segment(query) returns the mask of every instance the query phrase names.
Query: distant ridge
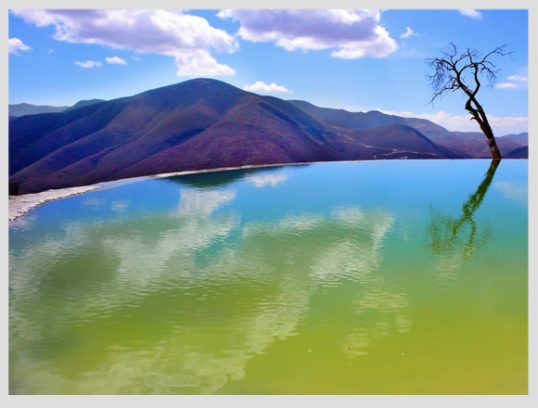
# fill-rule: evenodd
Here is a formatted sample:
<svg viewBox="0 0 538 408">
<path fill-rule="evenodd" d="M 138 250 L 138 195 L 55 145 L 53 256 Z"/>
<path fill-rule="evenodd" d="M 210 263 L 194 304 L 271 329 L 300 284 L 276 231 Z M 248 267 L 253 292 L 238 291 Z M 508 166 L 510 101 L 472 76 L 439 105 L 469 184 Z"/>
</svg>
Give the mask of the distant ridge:
<svg viewBox="0 0 538 408">
<path fill-rule="evenodd" d="M 9 116 L 14 118 L 20 116 L 38 114 L 42 113 L 61 112 L 69 107 L 63 106 L 37 105 L 34 105 L 26 103 L 22 103 L 18 104 L 9 104 Z"/>
<path fill-rule="evenodd" d="M 87 100 L 81 100 L 76 103 L 72 106 L 66 109 L 74 109 L 79 108 L 84 106 L 88 106 L 97 103 L 104 102 L 104 100 L 100 99 L 91 99 Z"/>
<path fill-rule="evenodd" d="M 451 147 L 449 140 L 454 133 L 423 119 L 402 118 L 377 112 L 355 113 L 318 107 L 303 101 L 285 101 L 278 98 L 254 94 L 217 80 L 200 78 L 151 90 L 132 96 L 106 101 L 95 100 L 83 101 L 61 112 L 22 116 L 10 121 L 9 144 L 10 191 L 18 194 L 42 191 L 48 189 L 91 184 L 102 181 L 168 172 L 263 164 L 359 159 L 430 158 L 455 158 L 476 157 L 474 151 Z M 506 148 L 511 150 L 521 147 L 522 137 L 507 139 Z"/>
<path fill-rule="evenodd" d="M 359 112 L 350 112 L 342 109 L 322 108 L 305 101 L 297 100 L 290 100 L 289 102 L 302 109 L 326 125 L 338 129 L 367 130 L 390 124 L 405 124 L 421 132 L 436 144 L 449 150 L 460 157 L 473 158 L 486 158 L 491 157 L 483 134 L 479 132 L 452 132 L 439 125 L 425 119 L 403 117 L 385 114 L 379 111 Z M 514 157 L 511 152 L 516 148 L 528 145 L 528 132 L 497 137 L 499 148 L 506 158 Z"/>
<path fill-rule="evenodd" d="M 105 100 L 97 99 L 91 99 L 89 100 L 82 100 L 78 102 L 72 106 L 61 106 L 39 105 L 27 104 L 29 103 L 11 104 L 9 106 L 9 117 L 13 119 L 14 118 L 26 115 L 31 115 L 45 113 L 50 113 L 61 112 L 66 110 L 80 107 L 90 105 L 94 103 L 102 102 Z"/>
</svg>

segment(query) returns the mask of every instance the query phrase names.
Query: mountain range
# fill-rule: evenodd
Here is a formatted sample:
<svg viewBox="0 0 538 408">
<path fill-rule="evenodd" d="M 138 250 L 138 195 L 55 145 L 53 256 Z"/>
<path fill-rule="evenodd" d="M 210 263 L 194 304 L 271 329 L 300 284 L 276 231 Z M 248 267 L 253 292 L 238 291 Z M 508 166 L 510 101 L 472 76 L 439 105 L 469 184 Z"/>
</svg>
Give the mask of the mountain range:
<svg viewBox="0 0 538 408">
<path fill-rule="evenodd" d="M 71 107 L 57 107 L 60 111 L 42 113 L 21 109 L 21 105 L 11 105 L 9 124 L 9 150 L 10 194 L 32 193 L 49 189 L 91 184 L 98 182 L 159 173 L 261 164 L 345 160 L 429 158 L 473 158 L 490 157 L 483 134 L 476 132 L 451 132 L 428 120 L 388 115 L 378 111 L 350 112 L 340 109 L 321 108 L 304 101 L 286 100 L 247 92 L 221 81 L 200 78 L 109 101 L 96 100 L 82 101 Z M 503 157 L 527 158 L 527 133 L 497 137 Z"/>
</svg>

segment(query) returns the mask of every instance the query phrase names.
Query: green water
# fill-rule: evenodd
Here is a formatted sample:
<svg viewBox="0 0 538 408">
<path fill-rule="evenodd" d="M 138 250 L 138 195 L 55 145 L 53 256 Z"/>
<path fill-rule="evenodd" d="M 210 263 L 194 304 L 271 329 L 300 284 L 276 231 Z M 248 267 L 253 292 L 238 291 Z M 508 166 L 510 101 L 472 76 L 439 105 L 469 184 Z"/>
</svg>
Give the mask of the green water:
<svg viewBox="0 0 538 408">
<path fill-rule="evenodd" d="M 497 168 L 485 160 L 461 161 L 404 161 L 327 163 L 138 181 L 48 203 L 34 210 L 10 225 L 10 332 L 9 369 L 11 394 L 142 394 L 520 394 L 527 393 L 527 161 L 503 160 Z"/>
</svg>

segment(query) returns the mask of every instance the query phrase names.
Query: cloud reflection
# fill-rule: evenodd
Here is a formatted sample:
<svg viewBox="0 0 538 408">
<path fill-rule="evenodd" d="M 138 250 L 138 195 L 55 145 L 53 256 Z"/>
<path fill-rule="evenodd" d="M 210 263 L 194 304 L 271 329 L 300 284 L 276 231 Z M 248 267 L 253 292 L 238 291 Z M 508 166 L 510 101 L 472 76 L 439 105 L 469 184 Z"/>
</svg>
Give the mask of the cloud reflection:
<svg viewBox="0 0 538 408">
<path fill-rule="evenodd" d="M 412 322 L 409 309 L 409 300 L 407 294 L 400 288 L 390 286 L 385 280 L 378 276 L 375 276 L 366 282 L 364 289 L 364 295 L 354 302 L 355 312 L 359 317 L 361 324 L 354 328 L 353 332 L 345 338 L 342 347 L 344 352 L 350 357 L 357 357 L 369 354 L 369 347 L 376 338 L 389 335 L 395 332 L 402 334 L 408 332 L 412 326 Z"/>
<path fill-rule="evenodd" d="M 527 205 L 528 201 L 528 186 L 525 184 L 519 184 L 511 182 L 505 181 L 499 181 L 494 184 L 495 189 L 501 192 L 507 199 L 516 201 L 522 204 Z"/>
<path fill-rule="evenodd" d="M 267 186 L 275 187 L 277 185 L 283 183 L 288 179 L 288 175 L 284 174 L 263 174 L 259 175 L 250 175 L 245 178 L 247 182 L 254 185 L 255 187 L 260 188 Z"/>
<path fill-rule="evenodd" d="M 129 201 L 123 200 L 116 200 L 111 203 L 111 207 L 110 207 L 112 211 L 120 213 L 125 212 L 125 211 L 129 206 L 130 205 Z"/>
<path fill-rule="evenodd" d="M 208 216 L 220 207 L 227 203 L 231 202 L 235 199 L 236 195 L 235 191 L 227 190 L 220 191 L 218 190 L 180 190 L 180 197 L 179 210 L 180 214 L 189 215 L 197 215 Z"/>
<path fill-rule="evenodd" d="M 351 358 L 368 352 L 368 344 L 392 331 L 403 332 L 409 329 L 408 300 L 403 290 L 392 287 L 376 273 L 380 266 L 382 245 L 394 222 L 394 217 L 386 211 L 369 211 L 353 206 L 338 208 L 327 214 L 297 214 L 266 222 L 242 222 L 232 209 L 216 212 L 235 199 L 236 191 L 220 189 L 182 189 L 177 211 L 132 219 L 128 217 L 102 224 L 69 224 L 60 238 L 37 242 L 12 258 L 11 287 L 17 300 L 12 307 L 13 327 L 20 349 L 14 349 L 14 370 L 25 374 L 17 382 L 19 389 L 32 392 L 116 393 L 129 392 L 152 393 L 216 393 L 229 382 L 243 379 L 248 361 L 265 352 L 276 342 L 298 334 L 301 321 L 306 318 L 313 294 L 321 288 L 337 286 L 346 281 L 355 282 L 357 291 L 352 308 L 359 318 L 342 343 L 342 351 Z M 78 333 L 95 333 L 88 338 L 79 334 L 76 346 L 62 349 L 62 360 L 71 354 L 96 356 L 92 365 L 78 367 L 76 376 L 63 376 L 55 367 L 60 356 L 30 356 L 24 350 L 48 343 L 51 332 L 67 338 Z M 46 303 L 48 280 L 52 279 L 65 259 L 81 257 L 89 248 L 104 258 L 94 271 L 94 281 L 85 281 L 68 275 L 62 286 L 54 285 L 55 295 Z M 138 326 L 143 346 L 131 347 L 140 335 L 121 336 L 122 322 L 128 327 Z M 38 318 L 34 311 L 39 307 L 49 309 L 45 318 Z M 160 334 L 157 341 L 143 340 L 154 331 Z M 103 344 L 93 343 L 103 335 Z"/>
</svg>

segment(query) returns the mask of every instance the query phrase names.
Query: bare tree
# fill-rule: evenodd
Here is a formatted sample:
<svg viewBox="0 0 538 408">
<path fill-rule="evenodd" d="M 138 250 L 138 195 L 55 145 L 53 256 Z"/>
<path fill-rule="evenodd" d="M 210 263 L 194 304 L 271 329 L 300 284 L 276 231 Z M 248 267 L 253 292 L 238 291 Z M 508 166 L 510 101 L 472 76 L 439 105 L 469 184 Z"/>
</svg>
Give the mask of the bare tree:
<svg viewBox="0 0 538 408">
<path fill-rule="evenodd" d="M 478 101 L 476 96 L 481 87 L 481 77 L 486 77 L 487 85 L 491 86 L 495 83 L 499 70 L 491 61 L 491 57 L 508 55 L 512 53 L 506 51 L 504 46 L 497 47 L 482 56 L 478 51 L 467 48 L 464 52 L 459 53 L 455 45 L 451 42 L 447 50 L 442 52 L 442 56 L 426 60 L 434 71 L 429 77 L 433 91 L 431 103 L 448 93 L 462 90 L 468 98 L 464 108 L 472 115 L 471 119 L 476 121 L 487 139 L 488 145 L 494 160 L 501 159 L 501 154 L 498 148 L 494 134 L 487 117 L 482 106 Z"/>
</svg>

